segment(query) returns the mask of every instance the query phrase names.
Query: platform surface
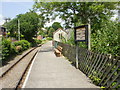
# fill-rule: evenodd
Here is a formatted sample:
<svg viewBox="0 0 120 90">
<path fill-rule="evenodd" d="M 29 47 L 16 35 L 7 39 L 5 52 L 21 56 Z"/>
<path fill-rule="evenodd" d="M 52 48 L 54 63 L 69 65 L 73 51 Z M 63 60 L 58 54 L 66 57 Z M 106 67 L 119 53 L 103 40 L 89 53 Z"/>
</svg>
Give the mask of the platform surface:
<svg viewBox="0 0 120 90">
<path fill-rule="evenodd" d="M 28 76 L 28 78 L 24 84 L 25 88 L 99 88 L 99 87 L 91 83 L 90 82 L 90 81 L 86 75 L 81 72 L 81 71 L 77 69 L 73 66 L 70 63 L 66 58 L 62 56 L 63 57 L 56 57 L 54 53 L 54 49 L 52 45 L 52 42 L 50 41 L 48 42 L 42 46 L 37 55 L 35 60 L 33 64 L 30 72 Z"/>
</svg>

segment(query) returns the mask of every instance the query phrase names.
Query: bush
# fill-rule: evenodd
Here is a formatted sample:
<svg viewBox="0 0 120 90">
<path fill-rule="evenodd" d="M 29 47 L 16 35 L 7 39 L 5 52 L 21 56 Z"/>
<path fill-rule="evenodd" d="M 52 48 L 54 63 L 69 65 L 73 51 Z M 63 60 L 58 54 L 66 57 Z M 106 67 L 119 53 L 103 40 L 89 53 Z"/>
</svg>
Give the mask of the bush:
<svg viewBox="0 0 120 90">
<path fill-rule="evenodd" d="M 11 54 L 15 54 L 16 52 L 16 50 L 14 46 L 12 46 L 11 41 L 10 39 L 4 39 L 3 37 L 2 42 L 2 60 L 6 60 Z"/>
<path fill-rule="evenodd" d="M 22 51 L 26 50 L 30 47 L 30 43 L 29 42 L 25 40 L 17 41 L 12 43 L 10 39 L 5 39 L 4 37 L 2 40 L 2 60 L 6 60 L 11 56 L 21 53 Z"/>
<path fill-rule="evenodd" d="M 26 49 L 30 48 L 30 43 L 26 40 L 22 40 L 19 42 L 23 44 L 21 45 L 23 49 L 24 50 L 28 50 Z"/>
<path fill-rule="evenodd" d="M 41 44 L 42 42 L 42 40 L 37 40 L 36 38 L 36 42 L 37 44 Z"/>
<path fill-rule="evenodd" d="M 54 38 L 48 37 L 47 36 L 47 40 L 52 40 Z"/>
<path fill-rule="evenodd" d="M 31 46 L 33 47 L 38 45 L 42 43 L 42 40 L 33 39 L 32 43 L 31 41 Z"/>
<path fill-rule="evenodd" d="M 37 46 L 37 44 L 35 40 L 34 39 L 31 41 L 31 45 L 32 47 Z"/>
<path fill-rule="evenodd" d="M 14 42 L 14 44 L 17 48 L 17 46 L 21 46 L 20 52 L 21 50 L 21 52 L 28 49 L 30 47 L 30 43 L 26 40 L 22 40 L 20 41 Z"/>
<path fill-rule="evenodd" d="M 16 49 L 17 53 L 23 52 L 22 51 L 22 46 L 16 46 Z"/>
</svg>

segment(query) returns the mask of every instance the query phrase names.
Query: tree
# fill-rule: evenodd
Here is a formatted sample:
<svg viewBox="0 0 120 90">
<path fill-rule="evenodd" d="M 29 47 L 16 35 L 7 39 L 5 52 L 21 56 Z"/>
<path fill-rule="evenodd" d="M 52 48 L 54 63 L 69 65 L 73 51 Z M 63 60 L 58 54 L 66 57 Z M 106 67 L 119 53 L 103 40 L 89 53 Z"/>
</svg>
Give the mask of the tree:
<svg viewBox="0 0 120 90">
<path fill-rule="evenodd" d="M 47 35 L 47 30 L 45 29 L 41 29 L 41 27 L 38 31 L 38 35 L 42 35 L 40 36 L 46 37 Z"/>
<path fill-rule="evenodd" d="M 8 23 L 7 22 L 6 28 L 7 26 L 9 33 L 10 31 L 10 36 L 15 37 L 17 36 L 15 36 L 18 32 L 18 18 L 20 22 L 20 31 L 21 35 L 23 35 L 26 40 L 31 41 L 32 41 L 32 38 L 37 34 L 39 19 L 37 18 L 39 18 L 37 14 L 34 12 L 28 12 L 24 14 L 20 14 L 15 18 Z"/>
<path fill-rule="evenodd" d="M 53 27 L 49 27 L 48 31 L 48 35 L 49 37 L 53 37 L 53 32 L 55 31 Z"/>
<path fill-rule="evenodd" d="M 92 50 L 98 51 L 100 52 L 107 53 L 115 55 L 119 55 L 120 48 L 119 47 L 119 39 L 118 32 L 119 34 L 118 28 L 119 24 L 110 20 L 113 15 L 114 15 L 113 10 L 118 10 L 119 2 L 50 2 L 48 3 L 44 2 L 40 2 L 40 0 L 37 0 L 33 7 L 38 10 L 41 11 L 41 15 L 47 16 L 46 17 L 46 21 L 48 20 L 55 19 L 56 16 L 58 16 L 63 20 L 65 21 L 65 28 L 73 27 L 78 26 L 80 25 L 89 23 L 89 19 L 90 20 L 91 28 Z M 73 41 L 75 39 L 71 39 L 70 41 L 73 45 L 74 44 Z M 116 33 L 117 31 L 118 33 Z"/>
<path fill-rule="evenodd" d="M 40 2 L 40 0 L 37 0 L 33 7 L 41 12 L 41 15 L 43 15 L 47 18 L 44 19 L 48 20 L 55 19 L 56 16 L 58 16 L 65 21 L 65 24 L 66 28 L 71 27 L 71 26 L 74 27 L 81 24 L 86 24 L 88 23 L 88 19 L 92 20 L 91 21 L 91 23 L 93 26 L 94 24 L 93 28 L 97 28 L 101 27 L 100 24 L 102 21 L 102 20 L 106 20 L 112 16 L 113 14 L 114 13 L 110 11 L 116 9 L 116 7 L 118 3 L 116 2 L 117 3 L 105 2 L 50 2 L 48 3 L 44 2 Z M 100 23 L 98 24 L 95 25 L 95 23 Z"/>
<path fill-rule="evenodd" d="M 7 29 L 9 33 L 8 32 L 8 36 L 17 38 L 18 35 L 16 34 L 18 33 L 17 30 L 18 26 L 17 28 L 17 18 L 15 18 L 10 21 L 4 24 L 4 25 Z"/>
<path fill-rule="evenodd" d="M 55 22 L 52 24 L 52 28 L 55 30 L 59 29 L 57 28 L 62 28 L 61 24 L 59 22 Z"/>
</svg>

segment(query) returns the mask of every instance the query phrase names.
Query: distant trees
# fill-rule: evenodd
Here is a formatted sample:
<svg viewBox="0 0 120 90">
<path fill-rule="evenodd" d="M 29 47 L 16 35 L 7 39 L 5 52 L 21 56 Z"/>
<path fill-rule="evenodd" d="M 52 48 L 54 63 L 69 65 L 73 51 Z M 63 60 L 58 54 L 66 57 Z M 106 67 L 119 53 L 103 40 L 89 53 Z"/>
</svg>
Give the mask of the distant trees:
<svg viewBox="0 0 120 90">
<path fill-rule="evenodd" d="M 49 37 L 53 37 L 53 32 L 56 30 L 52 27 L 49 27 L 48 30 L 48 35 Z"/>
<path fill-rule="evenodd" d="M 59 22 L 55 22 L 52 24 L 53 25 L 47 28 L 47 33 L 49 37 L 53 37 L 53 32 L 57 30 L 59 28 L 63 28 Z"/>
<path fill-rule="evenodd" d="M 59 29 L 57 28 L 62 28 L 61 24 L 59 22 L 55 22 L 52 24 L 52 28 L 55 30 Z"/>
<path fill-rule="evenodd" d="M 39 10 L 41 13 L 42 16 L 43 14 L 46 18 L 44 19 L 47 20 L 55 19 L 56 16 L 58 16 L 63 20 L 65 21 L 65 27 L 68 28 L 72 26 L 73 27 L 74 27 L 81 24 L 86 24 L 88 23 L 88 19 L 90 19 L 92 25 L 96 23 L 99 23 L 98 25 L 94 25 L 94 28 L 100 27 L 100 23 L 103 21 L 101 20 L 106 20 L 112 16 L 113 15 L 113 11 L 112 13 L 111 10 L 115 10 L 117 7 L 115 6 L 118 6 L 118 2 L 111 2 L 113 3 L 109 2 L 40 2 L 40 0 L 36 0 L 36 2 L 33 7 L 35 10 Z"/>
</svg>

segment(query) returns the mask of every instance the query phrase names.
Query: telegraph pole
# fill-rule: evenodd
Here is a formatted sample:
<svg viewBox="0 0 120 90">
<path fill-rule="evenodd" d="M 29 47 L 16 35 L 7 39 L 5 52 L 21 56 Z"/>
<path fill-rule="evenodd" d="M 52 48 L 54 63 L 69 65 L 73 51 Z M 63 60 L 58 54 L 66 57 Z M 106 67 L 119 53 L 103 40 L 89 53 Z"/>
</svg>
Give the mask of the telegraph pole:
<svg viewBox="0 0 120 90">
<path fill-rule="evenodd" d="M 20 42 L 20 22 L 18 18 L 18 39 Z"/>
</svg>

